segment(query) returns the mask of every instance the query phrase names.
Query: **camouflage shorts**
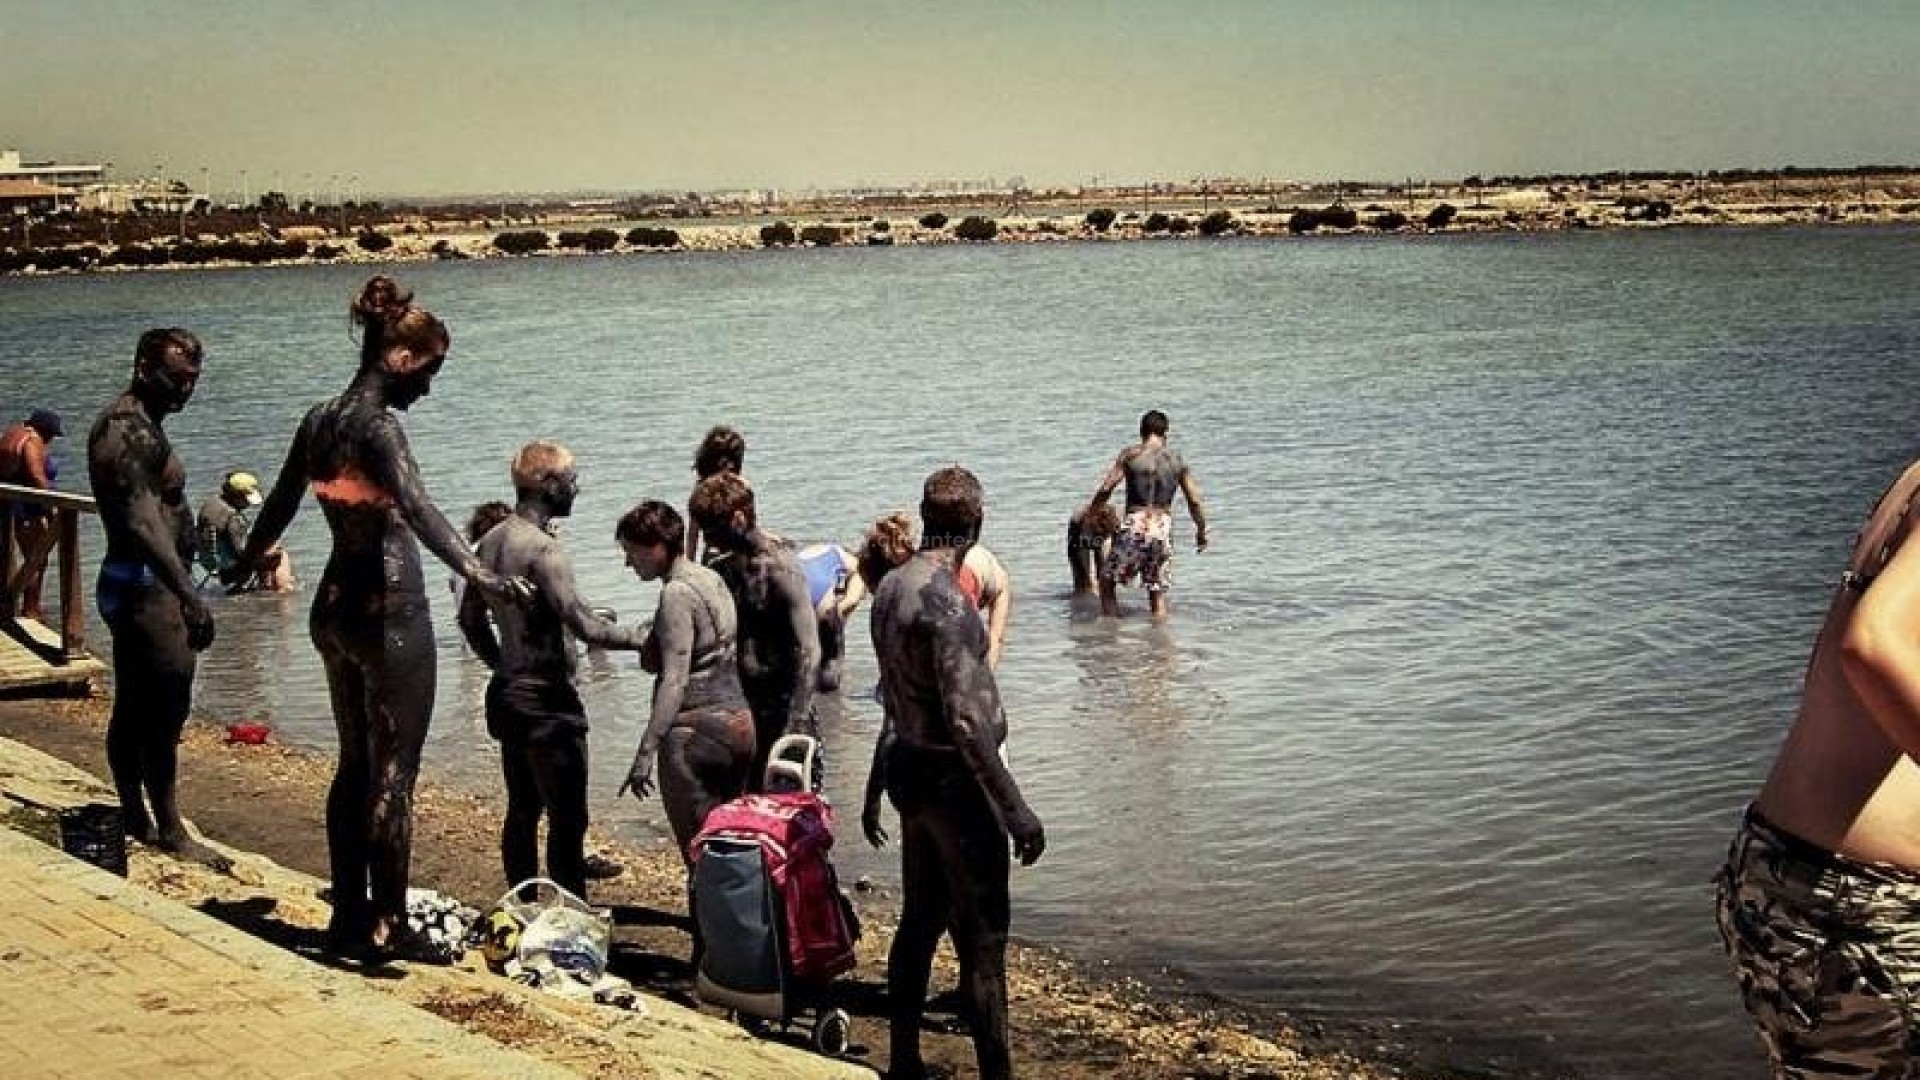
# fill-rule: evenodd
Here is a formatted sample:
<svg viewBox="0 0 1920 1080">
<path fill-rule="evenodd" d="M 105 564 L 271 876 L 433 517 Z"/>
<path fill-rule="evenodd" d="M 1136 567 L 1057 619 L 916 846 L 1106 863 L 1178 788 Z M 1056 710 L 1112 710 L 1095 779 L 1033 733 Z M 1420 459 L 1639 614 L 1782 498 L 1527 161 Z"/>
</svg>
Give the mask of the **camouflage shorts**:
<svg viewBox="0 0 1920 1080">
<path fill-rule="evenodd" d="M 1717 879 L 1717 921 L 1747 1008 L 1756 1020 L 1776 1078 L 1787 1080 L 1816 1077 L 1920 1078 L 1920 911 L 1920 872 L 1838 856 L 1788 833 L 1749 809 Z"/>
<path fill-rule="evenodd" d="M 1148 593 L 1166 592 L 1172 584 L 1171 567 L 1172 516 L 1164 510 L 1145 509 L 1131 512 L 1127 515 L 1122 528 L 1112 541 L 1102 573 L 1103 578 L 1118 585 L 1129 585 L 1137 575 Z"/>
</svg>

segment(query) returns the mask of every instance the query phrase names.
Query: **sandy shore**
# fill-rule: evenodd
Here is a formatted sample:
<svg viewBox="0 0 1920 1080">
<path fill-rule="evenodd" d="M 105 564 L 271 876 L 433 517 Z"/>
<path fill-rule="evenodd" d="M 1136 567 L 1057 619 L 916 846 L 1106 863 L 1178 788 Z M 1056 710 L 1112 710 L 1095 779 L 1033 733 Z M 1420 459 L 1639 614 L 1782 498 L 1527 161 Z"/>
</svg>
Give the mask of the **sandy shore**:
<svg viewBox="0 0 1920 1080">
<path fill-rule="evenodd" d="M 1286 1023 L 1168 995 L 1140 984 L 1101 981 L 1041 947 L 1015 945 L 1009 975 L 1015 1058 L 1023 1075 L 1080 1080 L 1168 1077 L 1380 1080 L 1458 1075 L 1445 1067 L 1414 1071 L 1383 1058 L 1371 1061 Z M 323 805 L 332 762 L 324 757 L 277 745 L 229 746 L 216 725 L 190 724 L 182 752 L 182 806 L 197 828 L 220 843 L 261 856 L 300 874 L 326 877 Z M 601 835 L 593 841 L 629 867 L 622 877 L 597 887 L 595 901 L 620 910 L 613 969 L 652 996 L 691 1007 L 688 939 L 676 916 L 683 910 L 681 869 L 665 850 L 636 851 Z M 597 1078 L 631 1075 L 634 1047 L 609 1033 L 626 1023 L 618 1012 L 585 1008 L 581 1022 L 604 1033 L 532 1019 L 483 974 L 465 978 L 424 977 L 415 985 L 420 1005 L 490 1036 Z M 430 762 L 417 801 L 414 881 L 483 908 L 498 898 L 498 795 L 464 790 L 436 780 Z M 103 777 L 104 700 L 0 700 L 0 734 Z M 867 925 L 858 970 L 846 979 L 845 1003 L 854 1016 L 854 1063 L 880 1072 L 886 1068 L 884 970 L 892 921 L 891 898 L 870 891 L 858 897 Z M 972 1050 L 961 1021 L 936 1000 L 924 1039 L 930 1064 L 953 1075 L 973 1075 Z M 180 869 L 157 875 L 157 888 L 206 910 L 255 911 L 261 900 L 238 903 L 226 878 Z M 292 879 L 255 874 L 248 888 L 289 894 L 269 897 L 281 912 L 302 912 L 318 927 L 325 910 Z M 700 1056 L 735 1053 L 723 1037 L 688 1029 Z M 764 1075 L 765 1063 L 746 1054 L 727 1075 Z M 951 986 L 955 971 L 944 947 L 935 986 Z M 726 1026 L 715 1010 L 706 1009 L 710 1024 Z"/>
</svg>

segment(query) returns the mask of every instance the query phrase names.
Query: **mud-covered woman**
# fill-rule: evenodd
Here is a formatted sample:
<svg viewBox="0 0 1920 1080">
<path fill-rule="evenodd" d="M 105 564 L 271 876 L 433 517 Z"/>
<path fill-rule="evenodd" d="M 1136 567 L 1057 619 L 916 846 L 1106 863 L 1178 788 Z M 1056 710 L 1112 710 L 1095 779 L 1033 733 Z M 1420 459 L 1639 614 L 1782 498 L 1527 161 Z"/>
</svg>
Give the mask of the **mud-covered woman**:
<svg viewBox="0 0 1920 1080">
<path fill-rule="evenodd" d="M 531 589 L 522 579 L 504 579 L 486 569 L 429 498 L 397 414 L 427 396 L 446 359 L 451 336 L 439 318 L 412 303 L 411 294 L 384 276 L 369 280 L 349 308 L 362 337 L 358 370 L 344 393 L 311 409 L 302 421 L 274 487 L 249 538 L 241 569 L 256 562 L 283 533 L 310 484 L 331 531 L 332 548 L 311 609 L 310 632 L 325 668 L 339 740 L 339 758 L 326 809 L 333 910 L 327 934 L 328 949 L 341 955 L 374 959 L 411 952 L 404 910 L 411 852 L 412 797 L 436 690 L 435 647 L 418 547 L 422 544 L 473 587 L 524 603 Z"/>
</svg>

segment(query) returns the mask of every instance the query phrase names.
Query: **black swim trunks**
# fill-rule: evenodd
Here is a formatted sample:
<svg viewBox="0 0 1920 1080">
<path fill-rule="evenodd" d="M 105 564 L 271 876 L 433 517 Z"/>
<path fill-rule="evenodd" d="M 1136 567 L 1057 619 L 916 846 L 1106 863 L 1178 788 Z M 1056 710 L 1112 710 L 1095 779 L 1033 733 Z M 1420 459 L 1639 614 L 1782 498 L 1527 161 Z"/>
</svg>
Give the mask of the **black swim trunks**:
<svg viewBox="0 0 1920 1080">
<path fill-rule="evenodd" d="M 486 712 L 489 735 L 505 743 L 530 744 L 551 744 L 584 736 L 589 728 L 583 703 L 572 682 L 524 678 L 503 678 L 496 676 L 489 684 L 486 696 Z"/>
</svg>

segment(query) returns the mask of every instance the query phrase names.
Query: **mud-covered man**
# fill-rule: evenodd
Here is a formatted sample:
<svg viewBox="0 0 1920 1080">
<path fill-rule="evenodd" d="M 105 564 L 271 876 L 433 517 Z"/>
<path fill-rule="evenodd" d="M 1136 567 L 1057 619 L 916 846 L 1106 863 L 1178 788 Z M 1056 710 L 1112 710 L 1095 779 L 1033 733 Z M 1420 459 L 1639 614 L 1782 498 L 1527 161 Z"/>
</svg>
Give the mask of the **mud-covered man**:
<svg viewBox="0 0 1920 1080">
<path fill-rule="evenodd" d="M 921 550 L 883 580 L 876 591 L 871 626 L 888 732 L 876 755 L 883 755 L 886 791 L 900 817 L 903 909 L 888 961 L 891 1077 L 925 1076 L 918 1036 L 933 956 L 942 932 L 954 940 L 980 1073 L 987 1080 L 1002 1080 L 1013 1075 L 1006 1026 L 1005 946 L 1010 920 L 1008 839 L 1023 866 L 1038 860 L 1045 847 L 1044 831 L 998 752 L 1006 730 L 994 675 L 986 660 L 985 630 L 955 576 L 982 523 L 982 487 L 966 469 L 952 467 L 936 471 L 923 486 Z M 875 821 L 862 822 L 875 843 L 885 840 Z"/>
<path fill-rule="evenodd" d="M 115 687 L 107 738 L 108 759 L 128 835 L 166 850 L 219 866 L 226 861 L 188 836 L 177 801 L 178 742 L 190 708 L 197 655 L 215 639 L 212 615 L 194 587 L 189 568 L 194 560 L 192 511 L 186 499 L 186 470 L 163 430 L 164 418 L 183 409 L 192 397 L 202 371 L 202 347 L 193 333 L 176 328 L 149 330 L 138 340 L 131 383 L 97 418 L 88 439 L 88 473 L 107 541 L 97 584 L 97 606 L 112 636 Z"/>
<path fill-rule="evenodd" d="M 1151 616 L 1162 619 L 1169 614 L 1168 591 L 1171 587 L 1172 507 L 1175 496 L 1183 493 L 1196 530 L 1195 549 L 1205 552 L 1210 542 L 1205 508 L 1197 482 L 1180 454 L 1168 444 L 1169 423 L 1166 414 L 1156 409 L 1142 415 L 1139 426 L 1140 442 L 1123 450 L 1104 476 L 1091 501 L 1094 507 L 1105 506 L 1113 490 L 1124 482 L 1126 512 L 1117 535 L 1113 537 L 1098 580 L 1103 615 L 1118 616 L 1117 587 L 1138 576 L 1149 595 Z"/>
<path fill-rule="evenodd" d="M 576 659 L 568 634 L 593 647 L 638 650 L 645 639 L 642 628 L 622 628 L 596 616 L 578 593 L 566 548 L 548 525 L 570 515 L 579 489 L 573 454 L 559 443 L 541 440 L 525 445 L 512 461 L 511 476 L 518 500 L 512 516 L 483 535 L 476 552 L 481 563 L 499 577 L 531 580 L 537 595 L 526 606 L 473 589 L 463 591 L 458 621 L 467 642 L 493 673 L 485 699 L 489 732 L 501 743 L 502 767 L 508 797 L 501 837 L 502 863 L 509 886 L 538 876 L 537 839 L 541 814 L 547 816 L 546 875 L 576 895 L 586 898 L 585 836 L 588 825 L 588 721 L 575 683 Z"/>
<path fill-rule="evenodd" d="M 773 743 L 784 734 L 817 735 L 812 701 L 820 658 L 817 621 L 804 574 L 793 551 L 759 528 L 752 488 L 737 473 L 723 472 L 700 482 L 689 501 L 692 515 L 709 548 L 723 555 L 714 565 L 734 599 L 738 623 L 738 666 L 740 683 L 754 717 L 757 747 L 749 779 L 751 790 L 759 790 L 764 780 L 764 768 Z"/>
</svg>

